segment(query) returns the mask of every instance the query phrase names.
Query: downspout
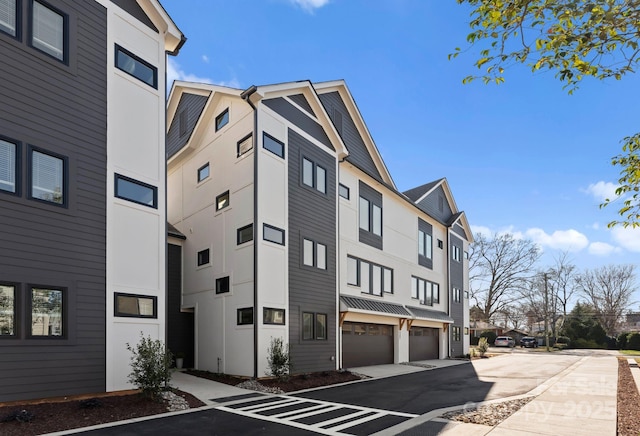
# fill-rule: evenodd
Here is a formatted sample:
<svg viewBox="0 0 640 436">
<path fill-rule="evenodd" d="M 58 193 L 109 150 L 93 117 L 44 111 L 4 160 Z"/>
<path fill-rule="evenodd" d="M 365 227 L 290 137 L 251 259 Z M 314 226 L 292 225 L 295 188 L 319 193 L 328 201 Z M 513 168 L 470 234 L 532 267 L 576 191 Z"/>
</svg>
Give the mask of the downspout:
<svg viewBox="0 0 640 436">
<path fill-rule="evenodd" d="M 258 277 L 258 243 L 256 239 L 258 215 L 258 191 L 257 187 L 258 177 L 258 152 L 257 148 L 258 118 L 258 114 L 256 106 L 250 100 L 251 95 L 256 92 L 257 88 L 254 84 L 241 93 L 241 98 L 247 102 L 251 107 L 254 113 L 253 138 L 254 160 L 254 197 L 253 206 L 254 210 L 253 225 L 254 256 L 253 263 L 254 264 L 253 271 L 254 280 L 253 281 L 253 324 L 254 332 L 253 337 L 254 353 L 253 358 L 254 374 L 254 378 L 258 378 L 258 328 L 257 330 L 258 321 L 257 317 L 258 311 L 257 307 L 258 295 L 257 279 Z"/>
<path fill-rule="evenodd" d="M 447 268 L 447 277 L 448 299 L 448 310 L 447 315 L 451 318 L 451 313 L 453 294 L 453 290 L 451 284 L 451 273 L 450 269 L 451 265 L 450 250 L 450 227 L 447 227 L 446 236 L 446 247 L 445 251 L 447 260 L 445 264 Z M 451 324 L 448 329 L 447 337 L 448 353 L 448 358 L 451 358 L 452 342 L 452 332 L 453 324 Z"/>
</svg>

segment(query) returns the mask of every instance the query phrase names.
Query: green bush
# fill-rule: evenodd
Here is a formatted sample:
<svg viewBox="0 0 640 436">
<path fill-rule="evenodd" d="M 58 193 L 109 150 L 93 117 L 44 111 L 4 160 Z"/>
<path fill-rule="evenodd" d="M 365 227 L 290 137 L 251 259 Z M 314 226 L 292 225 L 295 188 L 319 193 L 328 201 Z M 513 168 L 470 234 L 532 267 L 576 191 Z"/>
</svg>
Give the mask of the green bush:
<svg viewBox="0 0 640 436">
<path fill-rule="evenodd" d="M 271 338 L 270 346 L 269 346 L 267 359 L 270 373 L 270 375 L 274 376 L 280 379 L 286 379 L 290 373 L 291 366 L 290 359 L 289 347 L 284 345 L 282 338 Z"/>
<path fill-rule="evenodd" d="M 640 351 L 640 333 L 635 332 L 633 333 L 628 334 L 627 339 L 627 349 Z"/>
<path fill-rule="evenodd" d="M 141 341 L 134 347 L 127 343 L 127 349 L 132 352 L 131 363 L 132 371 L 129 375 L 129 381 L 141 390 L 144 395 L 155 399 L 164 390 L 168 389 L 171 376 L 171 371 L 170 369 L 173 359 L 172 353 L 167 349 L 162 341 L 158 340 L 153 340 L 150 336 L 146 337 L 141 332 Z"/>
<path fill-rule="evenodd" d="M 591 339 L 589 340 L 581 338 L 579 338 L 571 342 L 571 348 L 582 349 L 599 349 L 603 348 L 602 345 L 598 344 L 595 340 Z"/>
<path fill-rule="evenodd" d="M 566 336 L 558 336 L 556 339 L 556 344 L 569 344 L 570 342 L 570 338 Z"/>
<path fill-rule="evenodd" d="M 627 342 L 629 333 L 625 332 L 618 334 L 617 341 L 617 347 L 622 350 L 627 349 Z"/>
<path fill-rule="evenodd" d="M 493 331 L 485 331 L 481 333 L 480 337 L 482 338 L 486 338 L 488 343 L 491 345 L 493 345 L 497 336 L 497 334 Z"/>
</svg>

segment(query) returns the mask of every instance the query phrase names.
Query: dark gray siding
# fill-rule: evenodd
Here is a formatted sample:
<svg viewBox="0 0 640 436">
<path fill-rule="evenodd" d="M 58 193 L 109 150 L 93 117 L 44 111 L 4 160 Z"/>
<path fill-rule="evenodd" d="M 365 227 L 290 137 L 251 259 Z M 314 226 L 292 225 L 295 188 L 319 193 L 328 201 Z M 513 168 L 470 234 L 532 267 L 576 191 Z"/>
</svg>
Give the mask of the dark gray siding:
<svg viewBox="0 0 640 436">
<path fill-rule="evenodd" d="M 264 104 L 289 121 L 319 141 L 324 145 L 331 150 L 335 150 L 332 145 L 322 126 L 303 112 L 298 109 L 286 100 L 283 98 L 267 99 L 263 101 Z"/>
<path fill-rule="evenodd" d="M 417 204 L 419 208 L 431 216 L 443 223 L 447 222 L 453 214 L 442 186 L 437 188 L 429 195 L 419 203 Z"/>
<path fill-rule="evenodd" d="M 463 228 L 463 227 L 458 224 L 455 224 L 452 228 L 453 232 L 465 239 L 467 239 L 467 236 Z"/>
<path fill-rule="evenodd" d="M 177 107 L 176 112 L 168 131 L 167 136 L 167 157 L 171 157 L 186 145 L 191 135 L 209 97 L 185 93 L 181 97 Z M 186 121 L 187 125 L 183 127 L 181 136 L 181 126 L 180 126 L 183 110 L 187 115 L 182 119 Z"/>
<path fill-rule="evenodd" d="M 182 247 L 174 244 L 168 244 L 168 262 L 167 307 L 168 311 L 167 316 L 167 345 L 174 355 L 179 352 L 185 353 L 184 368 L 194 368 L 194 314 L 189 312 L 181 312 L 182 292 Z"/>
<path fill-rule="evenodd" d="M 135 0 L 110 0 L 115 4 L 126 11 L 141 22 L 157 33 L 158 31 L 153 23 L 142 9 Z"/>
<path fill-rule="evenodd" d="M 433 234 L 432 225 L 426 222 L 419 218 L 418 221 L 418 229 L 423 232 L 432 236 Z M 433 270 L 433 260 L 421 255 L 418 255 L 418 263 L 422 266 L 426 267 Z M 433 237 L 432 240 L 432 245 L 431 249 L 433 254 L 434 243 L 433 245 Z"/>
<path fill-rule="evenodd" d="M 450 243 L 449 257 L 451 284 L 451 289 L 449 289 L 449 293 L 451 304 L 451 311 L 450 315 L 454 321 L 453 326 L 459 326 L 461 331 L 460 341 L 451 341 L 452 357 L 462 356 L 463 352 L 464 326 L 464 293 L 466 290 L 464 287 L 464 270 L 463 261 L 458 262 L 452 259 L 453 246 L 457 246 L 462 254 L 463 246 L 463 241 L 454 236 L 451 236 Z M 460 302 L 453 301 L 453 287 L 461 289 L 461 298 Z M 452 329 L 450 329 L 450 338 L 452 338 Z"/>
<path fill-rule="evenodd" d="M 363 140 L 359 133 L 353 120 L 350 116 L 338 92 L 331 92 L 320 95 L 320 99 L 342 138 L 349 152 L 348 161 L 352 163 L 378 181 L 384 182 Z"/>
<path fill-rule="evenodd" d="M 383 198 L 382 194 L 361 181 L 359 183 L 359 196 L 367 199 L 371 203 L 378 206 L 383 210 L 382 214 L 384 217 Z M 359 228 L 359 241 L 378 249 L 383 250 L 383 242 L 384 230 L 381 237 L 370 231 L 367 231 Z M 384 229 L 384 218 L 382 221 L 382 226 Z"/>
<path fill-rule="evenodd" d="M 106 46 L 106 10 L 94 1 L 46 0 L 54 7 L 69 14 L 70 32 L 69 66 L 48 58 L 27 45 L 28 1 L 22 1 L 23 22 L 21 42 L 0 34 L 0 47 L 3 57 L 0 67 L 0 134 L 20 141 L 22 156 L 19 178 L 22 190 L 20 196 L 0 195 L 0 280 L 18 283 L 18 331 L 15 338 L 0 338 L 0 402 L 105 391 L 106 235 L 106 128 L 107 124 L 106 63 L 113 50 Z M 27 144 L 68 157 L 68 208 L 59 207 L 27 199 Z M 66 338 L 28 339 L 27 304 L 30 285 L 66 288 Z"/>
<path fill-rule="evenodd" d="M 335 361 L 330 360 L 331 356 L 335 357 L 336 337 L 336 253 L 337 245 L 336 222 L 336 159 L 290 129 L 288 134 L 289 204 L 289 328 L 293 371 L 297 373 L 335 369 Z M 302 184 L 301 177 L 301 167 L 303 155 L 323 166 L 327 171 L 327 191 L 326 196 Z M 322 313 L 327 315 L 327 340 L 302 340 L 301 329 L 302 312 Z M 327 270 L 302 265 L 302 241 L 304 237 L 327 245 Z"/>
<path fill-rule="evenodd" d="M 309 103 L 303 94 L 295 94 L 297 95 L 293 95 L 289 96 L 290 99 L 305 110 L 310 114 L 314 116 L 315 116 L 315 114 Z"/>
</svg>

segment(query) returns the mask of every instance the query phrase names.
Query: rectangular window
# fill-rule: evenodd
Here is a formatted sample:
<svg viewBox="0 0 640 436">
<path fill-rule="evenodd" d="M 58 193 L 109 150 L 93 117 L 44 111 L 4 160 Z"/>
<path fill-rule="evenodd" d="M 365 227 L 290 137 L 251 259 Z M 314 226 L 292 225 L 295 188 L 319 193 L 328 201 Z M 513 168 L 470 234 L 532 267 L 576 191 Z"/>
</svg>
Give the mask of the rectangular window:
<svg viewBox="0 0 640 436">
<path fill-rule="evenodd" d="M 68 19 L 66 15 L 38 0 L 33 0 L 32 6 L 31 29 L 31 45 L 35 48 L 56 59 L 66 62 L 66 55 Z"/>
<path fill-rule="evenodd" d="M 237 232 L 237 244 L 239 245 L 253 240 L 253 223 L 238 229 Z"/>
<path fill-rule="evenodd" d="M 217 278 L 216 281 L 216 294 L 228 293 L 230 290 L 230 280 L 229 275 L 225 277 Z"/>
<path fill-rule="evenodd" d="M 309 266 L 316 267 L 320 269 L 326 269 L 326 245 L 318 243 L 309 239 L 303 238 L 303 264 Z"/>
<path fill-rule="evenodd" d="M 454 245 L 452 247 L 452 257 L 454 261 L 460 262 L 461 260 L 461 251 L 459 247 Z"/>
<path fill-rule="evenodd" d="M 51 289 L 32 287 L 29 301 L 30 305 L 30 321 L 31 325 L 30 332 L 30 336 L 35 337 L 63 337 L 64 333 L 64 293 L 62 289 Z"/>
<path fill-rule="evenodd" d="M 349 256 L 347 256 L 347 263 L 348 285 L 360 286 L 363 293 L 368 293 L 374 295 L 381 296 L 383 292 L 388 293 L 393 293 L 393 270 L 387 267 Z"/>
<path fill-rule="evenodd" d="M 420 255 L 428 259 L 432 259 L 432 235 L 421 230 L 419 230 L 419 255 Z"/>
<path fill-rule="evenodd" d="M 313 187 L 314 185 L 314 180 L 313 173 L 314 163 L 311 161 L 305 158 L 303 158 L 303 172 L 302 170 L 303 178 L 303 183 L 308 186 Z"/>
<path fill-rule="evenodd" d="M 18 20 L 17 19 L 17 0 L 0 0 L 0 30 L 14 37 L 18 36 L 17 35 L 17 29 L 16 25 Z"/>
<path fill-rule="evenodd" d="M 383 248 L 382 244 L 383 222 L 382 210 L 383 206 L 383 195 L 361 181 L 359 183 L 359 241 L 366 244 L 382 250 Z"/>
<path fill-rule="evenodd" d="M 438 239 L 438 248 L 443 249 L 443 241 Z"/>
<path fill-rule="evenodd" d="M 151 64 L 147 62 L 117 44 L 115 46 L 115 66 L 122 71 L 156 89 L 158 86 L 157 68 Z"/>
<path fill-rule="evenodd" d="M 347 257 L 347 282 L 349 285 L 358 286 L 360 285 L 359 276 L 359 270 L 358 259 L 351 257 Z"/>
<path fill-rule="evenodd" d="M 237 309 L 237 325 L 249 325 L 253 324 L 253 307 L 247 307 L 249 308 L 245 308 Z"/>
<path fill-rule="evenodd" d="M 413 276 L 412 277 L 412 282 L 411 297 L 419 300 L 420 304 L 425 305 L 431 306 L 435 303 L 439 303 L 439 285 L 435 283 Z"/>
<path fill-rule="evenodd" d="M 432 295 L 433 303 L 435 304 L 439 304 L 440 302 L 440 297 L 439 284 L 435 283 L 432 283 Z"/>
<path fill-rule="evenodd" d="M 339 184 L 339 195 L 347 200 L 350 199 L 350 189 L 346 186 L 342 184 Z"/>
<path fill-rule="evenodd" d="M 265 131 L 263 134 L 263 148 L 280 157 L 284 159 L 284 144 L 269 135 Z"/>
<path fill-rule="evenodd" d="M 202 250 L 197 253 L 197 266 L 201 266 L 206 265 L 210 263 L 210 250 L 208 249 L 204 249 L 206 250 Z"/>
<path fill-rule="evenodd" d="M 215 118 L 215 128 L 216 132 L 229 123 L 229 109 L 227 108 L 220 114 Z"/>
<path fill-rule="evenodd" d="M 461 330 L 459 326 L 453 326 L 452 329 L 452 340 L 456 342 L 459 342 L 461 339 Z"/>
<path fill-rule="evenodd" d="M 67 159 L 63 157 L 33 148 L 31 148 L 29 157 L 30 161 L 29 167 L 30 173 L 30 198 L 44 201 L 60 205 L 66 205 L 66 189 Z"/>
<path fill-rule="evenodd" d="M 322 244 L 318 243 L 316 243 L 316 264 L 317 268 L 322 269 L 326 269 L 327 267 L 326 251 L 326 246 Z"/>
<path fill-rule="evenodd" d="M 115 316 L 122 317 L 153 318 L 157 318 L 157 297 L 153 296 L 138 295 L 118 293 L 115 293 Z"/>
<path fill-rule="evenodd" d="M 18 145 L 15 143 L 0 139 L 0 190 L 16 194 L 18 193 L 17 186 L 17 181 L 20 179 L 17 177 L 18 167 Z"/>
<path fill-rule="evenodd" d="M 370 231 L 370 202 L 366 199 L 360 196 L 359 201 L 359 228 L 366 231 Z"/>
<path fill-rule="evenodd" d="M 229 192 L 230 191 L 227 191 L 222 194 L 218 195 L 216 198 L 216 210 L 218 211 L 225 208 L 229 206 L 230 199 Z"/>
<path fill-rule="evenodd" d="M 115 196 L 135 203 L 154 208 L 157 208 L 157 187 L 117 174 L 115 174 Z"/>
<path fill-rule="evenodd" d="M 316 314 L 315 333 L 315 340 L 327 340 L 327 314 Z"/>
<path fill-rule="evenodd" d="M 453 287 L 453 301 L 459 303 L 461 300 L 461 290 L 458 288 Z"/>
<path fill-rule="evenodd" d="M 314 340 L 314 314 L 305 312 L 302 315 L 302 340 Z"/>
<path fill-rule="evenodd" d="M 464 335 L 469 335 L 469 327 L 465 327 L 464 330 Z"/>
<path fill-rule="evenodd" d="M 285 230 L 281 229 L 271 226 L 267 224 L 263 224 L 263 239 L 267 241 L 282 245 L 285 245 Z"/>
<path fill-rule="evenodd" d="M 378 205 L 372 204 L 372 231 L 375 235 L 380 236 L 382 235 L 382 209 Z"/>
<path fill-rule="evenodd" d="M 326 170 L 320 166 L 316 166 L 316 186 L 315 186 L 318 191 L 322 193 L 326 193 Z"/>
<path fill-rule="evenodd" d="M 237 142 L 237 157 L 239 157 L 253 149 L 253 143 L 252 136 L 250 133 L 249 135 Z"/>
<path fill-rule="evenodd" d="M 317 313 L 303 312 L 302 317 L 302 340 L 327 340 L 327 314 Z"/>
<path fill-rule="evenodd" d="M 387 268 L 383 268 L 383 291 L 387 293 L 393 293 L 393 272 L 391 269 Z"/>
<path fill-rule="evenodd" d="M 198 169 L 197 174 L 197 182 L 201 182 L 209 177 L 210 173 L 210 164 L 208 163 Z"/>
<path fill-rule="evenodd" d="M 0 337 L 12 336 L 16 336 L 16 286 L 5 284 L 0 284 Z"/>
<path fill-rule="evenodd" d="M 264 307 L 263 310 L 263 323 L 268 324 L 285 325 L 285 310 L 283 309 L 270 308 Z"/>
<path fill-rule="evenodd" d="M 302 181 L 304 185 L 311 187 L 322 193 L 326 193 L 326 170 L 322 167 L 318 165 L 314 162 L 306 158 L 303 158 L 302 165 Z"/>
</svg>

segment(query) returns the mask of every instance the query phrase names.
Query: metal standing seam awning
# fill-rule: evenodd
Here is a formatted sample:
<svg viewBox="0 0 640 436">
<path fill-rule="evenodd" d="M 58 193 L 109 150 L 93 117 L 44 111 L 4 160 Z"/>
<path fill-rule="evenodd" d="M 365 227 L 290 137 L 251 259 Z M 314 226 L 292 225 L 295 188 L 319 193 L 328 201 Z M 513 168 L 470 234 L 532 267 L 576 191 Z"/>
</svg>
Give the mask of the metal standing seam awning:
<svg viewBox="0 0 640 436">
<path fill-rule="evenodd" d="M 408 321 L 408 329 L 410 329 L 413 321 L 417 319 L 419 320 L 423 320 L 439 322 L 443 323 L 443 331 L 446 332 L 449 324 L 453 324 L 454 320 L 449 315 L 444 312 L 434 310 L 415 307 L 410 306 L 406 306 L 409 312 L 411 312 L 413 316 L 411 320 Z"/>
</svg>

